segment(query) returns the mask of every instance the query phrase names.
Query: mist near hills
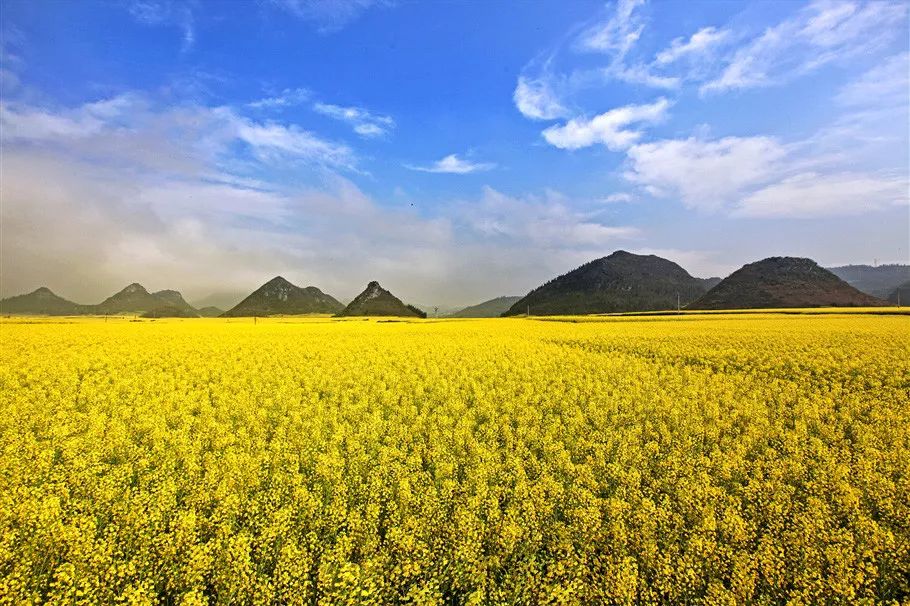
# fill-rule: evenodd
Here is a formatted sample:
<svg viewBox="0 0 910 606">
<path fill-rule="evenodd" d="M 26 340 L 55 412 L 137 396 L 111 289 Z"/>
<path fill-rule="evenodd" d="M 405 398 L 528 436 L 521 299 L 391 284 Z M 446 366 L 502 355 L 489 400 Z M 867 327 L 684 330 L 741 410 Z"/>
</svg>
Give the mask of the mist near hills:
<svg viewBox="0 0 910 606">
<path fill-rule="evenodd" d="M 222 290 L 188 304 L 179 290 L 167 289 L 151 292 L 139 283 L 133 283 L 96 304 L 79 304 L 59 295 L 46 286 L 0 300 L 0 313 L 47 315 L 100 315 L 127 314 L 151 317 L 184 317 L 251 316 L 316 314 L 392 315 L 442 317 L 490 317 L 528 313 L 543 315 L 554 313 L 601 313 L 671 309 L 679 306 L 728 305 L 732 308 L 754 306 L 823 305 L 825 300 L 848 305 L 896 303 L 898 287 L 904 301 L 910 300 L 904 293 L 907 287 L 910 265 L 891 264 L 879 266 L 853 265 L 834 267 L 829 272 L 807 258 L 790 263 L 788 271 L 778 271 L 770 258 L 746 266 L 759 265 L 787 283 L 778 290 L 792 294 L 804 288 L 798 283 L 810 274 L 810 282 L 822 275 L 829 285 L 802 298 L 754 299 L 762 281 L 742 283 L 722 300 L 694 302 L 723 284 L 725 293 L 737 271 L 724 279 L 694 277 L 677 264 L 655 255 L 638 255 L 624 251 L 617 251 L 608 256 L 590 261 L 531 290 L 525 296 L 500 296 L 463 307 L 448 304 L 424 305 L 406 304 L 372 280 L 365 291 L 349 302 L 332 296 L 313 286 L 301 288 L 278 276 L 247 295 Z M 201 305 L 215 302 L 236 301 L 231 306 Z"/>
</svg>

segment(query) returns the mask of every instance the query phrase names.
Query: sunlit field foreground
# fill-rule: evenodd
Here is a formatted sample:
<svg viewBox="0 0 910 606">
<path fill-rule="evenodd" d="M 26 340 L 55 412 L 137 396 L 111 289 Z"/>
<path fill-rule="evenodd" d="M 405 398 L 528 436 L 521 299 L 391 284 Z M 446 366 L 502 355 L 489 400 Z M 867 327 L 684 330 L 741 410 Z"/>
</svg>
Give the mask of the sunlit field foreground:
<svg viewBox="0 0 910 606">
<path fill-rule="evenodd" d="M 836 314 L 602 318 L 581 323 L 521 319 L 393 322 L 330 319 L 105 321 L 101 320 L 0 320 L 0 603 L 309 604 L 608 604 L 615 603 L 800 604 L 899 603 L 910 594 L 910 317 Z"/>
</svg>

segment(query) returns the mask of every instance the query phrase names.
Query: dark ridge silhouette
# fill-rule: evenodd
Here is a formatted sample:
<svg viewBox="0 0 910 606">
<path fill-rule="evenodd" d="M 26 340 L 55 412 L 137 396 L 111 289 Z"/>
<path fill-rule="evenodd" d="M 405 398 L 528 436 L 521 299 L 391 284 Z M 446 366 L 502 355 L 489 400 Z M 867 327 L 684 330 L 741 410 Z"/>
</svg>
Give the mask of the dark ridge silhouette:
<svg viewBox="0 0 910 606">
<path fill-rule="evenodd" d="M 51 316 L 74 315 L 85 313 L 83 309 L 87 306 L 80 305 L 59 296 L 46 287 L 41 287 L 30 293 L 15 296 L 0 300 L 0 313 L 7 314 L 47 315 Z"/>
<path fill-rule="evenodd" d="M 518 296 L 502 296 L 471 306 L 466 307 L 445 316 L 451 318 L 479 318 L 498 317 L 507 311 L 513 305 L 523 297 Z"/>
<path fill-rule="evenodd" d="M 910 265 L 898 264 L 885 264 L 880 266 L 860 265 L 850 265 L 826 268 L 831 272 L 855 288 L 865 293 L 882 299 L 886 298 L 900 285 L 910 281 Z"/>
<path fill-rule="evenodd" d="M 378 282 L 372 280 L 363 291 L 342 311 L 337 315 L 342 316 L 385 316 L 426 317 L 426 313 L 411 305 L 405 305 L 402 301 L 380 286 Z"/>
<path fill-rule="evenodd" d="M 317 314 L 335 314 L 342 310 L 343 306 L 337 300 L 313 286 L 302 288 L 291 283 L 281 276 L 277 276 L 264 284 L 231 309 L 225 312 L 222 316 L 229 317 Z"/>
<path fill-rule="evenodd" d="M 772 257 L 744 266 L 726 278 L 697 301 L 686 308 L 695 310 L 704 309 L 712 310 L 766 308 L 792 308 L 838 306 L 877 306 L 888 305 L 885 301 L 859 291 L 810 259 L 791 257 Z"/>
<path fill-rule="evenodd" d="M 706 290 L 702 280 L 695 278 L 677 264 L 654 255 L 638 255 L 623 251 L 617 251 L 610 255 L 585 264 L 540 286 L 512 305 L 503 315 L 508 316 L 524 314 L 530 309 L 530 315 L 568 315 L 676 309 L 678 303 L 684 305 L 699 298 Z"/>
</svg>

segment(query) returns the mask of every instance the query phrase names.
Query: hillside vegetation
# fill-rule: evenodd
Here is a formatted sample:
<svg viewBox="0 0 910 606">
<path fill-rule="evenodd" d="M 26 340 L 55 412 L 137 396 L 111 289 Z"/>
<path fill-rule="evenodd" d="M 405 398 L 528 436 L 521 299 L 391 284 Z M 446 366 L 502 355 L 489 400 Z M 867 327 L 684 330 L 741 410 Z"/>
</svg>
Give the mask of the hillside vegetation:
<svg viewBox="0 0 910 606">
<path fill-rule="evenodd" d="M 523 297 L 518 296 L 502 296 L 471 306 L 462 309 L 452 313 L 447 316 L 453 318 L 476 318 L 499 317 L 503 314 L 518 301 Z"/>
<path fill-rule="evenodd" d="M 416 317 L 427 318 L 427 313 L 412 305 L 407 305 L 375 281 L 371 281 L 364 290 L 347 305 L 338 315 L 343 316 L 385 316 Z"/>
<path fill-rule="evenodd" d="M 565 315 L 675 309 L 695 300 L 705 292 L 706 286 L 702 280 L 693 277 L 676 263 L 653 255 L 637 255 L 623 251 L 617 251 L 610 255 L 587 263 L 538 287 L 512 305 L 503 315 L 509 316 L 529 313 L 533 315 Z"/>
<path fill-rule="evenodd" d="M 854 288 L 810 259 L 791 257 L 772 257 L 757 262 L 748 264 L 727 277 L 697 301 L 689 305 L 688 309 L 707 309 L 720 310 L 770 308 L 840 307 L 874 307 L 889 304 L 885 301 L 873 297 Z"/>
</svg>

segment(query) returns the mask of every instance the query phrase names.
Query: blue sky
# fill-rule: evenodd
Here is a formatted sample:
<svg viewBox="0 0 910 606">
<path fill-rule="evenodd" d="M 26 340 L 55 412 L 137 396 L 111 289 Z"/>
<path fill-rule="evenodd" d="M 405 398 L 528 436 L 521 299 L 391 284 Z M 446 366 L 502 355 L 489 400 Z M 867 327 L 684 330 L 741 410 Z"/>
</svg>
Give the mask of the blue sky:
<svg viewBox="0 0 910 606">
<path fill-rule="evenodd" d="M 619 248 L 665 255 L 697 275 L 724 275 L 746 262 L 778 254 L 809 256 L 824 264 L 907 261 L 910 251 L 908 191 L 908 4 L 846 1 L 809 2 L 407 2 L 274 0 L 258 2 L 46 2 L 6 0 L 1 9 L 2 246 L 0 291 L 6 296 L 45 285 L 74 300 L 92 302 L 135 280 L 153 289 L 177 288 L 192 300 L 214 293 L 246 293 L 275 274 L 349 299 L 373 278 L 411 302 L 459 305 L 505 294 L 523 294 L 546 279 Z"/>
</svg>

